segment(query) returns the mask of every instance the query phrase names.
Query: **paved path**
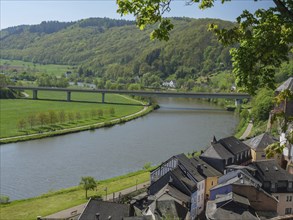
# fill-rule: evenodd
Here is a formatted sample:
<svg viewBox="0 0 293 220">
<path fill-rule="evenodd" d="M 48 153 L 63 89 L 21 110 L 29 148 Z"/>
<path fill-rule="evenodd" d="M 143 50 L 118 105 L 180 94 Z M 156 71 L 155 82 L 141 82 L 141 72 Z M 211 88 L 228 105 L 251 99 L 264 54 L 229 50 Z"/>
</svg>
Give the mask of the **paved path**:
<svg viewBox="0 0 293 220">
<path fill-rule="evenodd" d="M 253 125 L 252 121 L 251 123 L 250 121 L 245 131 L 239 139 L 246 139 L 251 132 Z"/>
<path fill-rule="evenodd" d="M 85 207 L 87 203 L 86 203 L 76 206 L 70 208 L 53 214 L 42 218 L 46 219 L 61 219 L 72 218 L 76 218 L 81 214 Z M 146 183 L 138 184 L 137 187 L 135 186 L 122 190 L 118 192 L 115 192 L 115 194 L 114 198 L 118 198 L 119 196 L 119 194 L 125 195 L 140 189 L 145 188 L 149 186 L 149 182 L 144 182 Z M 103 195 L 103 200 L 106 201 L 106 200 L 108 201 L 113 200 L 113 194 L 110 194 L 110 195 L 104 196 Z"/>
</svg>

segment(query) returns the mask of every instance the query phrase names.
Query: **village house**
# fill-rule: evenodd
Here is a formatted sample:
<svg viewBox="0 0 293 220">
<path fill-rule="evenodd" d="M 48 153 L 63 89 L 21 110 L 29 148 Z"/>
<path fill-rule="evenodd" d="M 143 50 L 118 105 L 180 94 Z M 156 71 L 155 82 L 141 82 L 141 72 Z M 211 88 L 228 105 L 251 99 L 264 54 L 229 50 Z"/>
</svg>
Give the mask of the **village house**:
<svg viewBox="0 0 293 220">
<path fill-rule="evenodd" d="M 203 154 L 201 154 L 200 159 L 201 159 L 219 171 L 219 172 L 224 173 L 226 172 L 226 167 L 233 164 L 238 165 L 246 165 L 250 163 L 252 158 L 251 155 L 251 151 L 249 147 L 245 144 L 236 138 L 232 136 L 230 137 L 229 137 L 218 140 L 214 137 L 210 147 L 203 152 Z"/>
<path fill-rule="evenodd" d="M 243 142 L 252 149 L 251 150 L 252 161 L 262 160 L 266 159 L 266 157 L 265 148 L 270 145 L 277 142 L 278 140 L 274 138 L 274 137 L 267 133 L 264 133 L 257 136 L 246 140 L 246 141 Z M 278 161 L 278 163 L 281 163 L 281 156 L 280 154 L 276 154 L 274 158 L 274 159 Z"/>
<path fill-rule="evenodd" d="M 242 166 L 232 165 L 227 167 L 227 173 L 219 178 L 219 184 L 211 189 L 211 193 L 210 200 L 216 200 L 219 195 L 226 195 L 230 193 L 234 193 L 240 196 L 242 196 L 248 199 L 250 204 L 250 207 L 256 212 L 258 216 L 262 216 L 266 218 L 271 218 L 277 216 L 277 208 L 278 200 L 274 197 L 265 191 L 261 188 L 262 184 L 259 180 L 257 180 L 254 176 L 257 170 L 255 168 L 248 166 Z"/>
<path fill-rule="evenodd" d="M 162 86 L 172 88 L 176 88 L 176 82 L 172 80 L 170 81 L 166 81 L 162 83 Z"/>
<path fill-rule="evenodd" d="M 218 220 L 216 219 L 223 220 L 227 219 L 240 220 L 246 219 L 253 220 L 259 220 L 259 219 L 254 210 L 250 207 L 250 203 L 248 199 L 235 193 L 231 192 L 223 195 L 219 195 L 215 200 L 207 202 L 206 217 L 207 220 Z"/>
<path fill-rule="evenodd" d="M 276 110 L 278 110 L 278 109 L 285 113 L 288 116 L 293 116 L 293 100 L 286 100 L 278 106 L 275 107 Z M 275 90 L 275 94 L 276 96 L 280 93 L 286 90 L 293 92 L 293 77 L 291 77 L 289 78 Z"/>
<path fill-rule="evenodd" d="M 156 169 L 151 173 L 151 185 L 149 188 L 149 193 L 154 194 L 168 183 L 170 183 L 178 189 L 183 192 L 190 197 L 190 211 L 191 219 L 195 218 L 203 212 L 207 198 L 209 197 L 209 189 L 214 186 L 217 185 L 218 179 L 221 175 L 221 173 L 202 160 L 198 157 L 191 158 L 187 158 L 184 154 L 180 154 L 171 158 L 163 163 Z"/>
<path fill-rule="evenodd" d="M 285 145 L 285 147 L 283 151 L 283 155 L 281 163 L 281 167 L 288 170 L 289 173 L 293 174 L 293 144 L 290 144 L 287 140 L 286 136 L 291 132 L 292 134 L 293 130 L 293 123 L 291 122 L 287 122 L 287 129 L 280 134 L 280 141 L 281 145 Z M 274 115 L 280 113 L 284 113 L 284 116 L 288 118 L 293 116 L 293 102 L 292 98 L 291 100 L 287 98 L 283 102 L 278 105 L 277 104 L 271 112 L 270 117 L 270 119 Z M 274 91 L 276 96 L 282 92 L 286 90 L 290 91 L 292 95 L 293 91 L 293 77 L 290 77 Z"/>
<path fill-rule="evenodd" d="M 255 178 L 259 180 L 262 184 L 262 189 L 269 193 L 273 196 L 278 200 L 278 204 L 277 211 L 280 216 L 284 215 L 293 214 L 293 175 L 289 173 L 285 170 L 280 167 L 274 159 L 272 160 L 255 161 L 251 165 L 256 169 Z"/>
</svg>

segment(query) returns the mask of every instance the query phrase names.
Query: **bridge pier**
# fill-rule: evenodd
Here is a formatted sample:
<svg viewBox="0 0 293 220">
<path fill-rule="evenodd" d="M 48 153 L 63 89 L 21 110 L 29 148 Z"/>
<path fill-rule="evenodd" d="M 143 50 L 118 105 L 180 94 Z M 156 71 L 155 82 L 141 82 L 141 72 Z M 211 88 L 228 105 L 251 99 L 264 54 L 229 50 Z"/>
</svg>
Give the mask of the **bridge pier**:
<svg viewBox="0 0 293 220">
<path fill-rule="evenodd" d="M 105 93 L 103 91 L 102 96 L 102 103 L 105 103 Z"/>
<path fill-rule="evenodd" d="M 38 90 L 34 89 L 33 92 L 33 99 L 35 100 L 39 98 L 37 96 Z"/>
<path fill-rule="evenodd" d="M 235 106 L 237 107 L 241 105 L 242 103 L 242 99 L 236 99 L 235 102 Z"/>
<path fill-rule="evenodd" d="M 71 92 L 69 91 L 67 91 L 67 101 L 70 102 L 71 100 Z"/>
</svg>

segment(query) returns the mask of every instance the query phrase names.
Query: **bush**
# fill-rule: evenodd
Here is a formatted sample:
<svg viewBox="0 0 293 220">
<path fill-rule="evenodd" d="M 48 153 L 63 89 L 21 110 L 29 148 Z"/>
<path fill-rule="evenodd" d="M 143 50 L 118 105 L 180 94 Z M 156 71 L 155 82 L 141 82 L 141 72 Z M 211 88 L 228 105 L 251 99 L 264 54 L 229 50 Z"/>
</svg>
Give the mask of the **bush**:
<svg viewBox="0 0 293 220">
<path fill-rule="evenodd" d="M 151 168 L 151 162 L 148 162 L 144 164 L 143 169 L 145 170 L 149 170 L 147 169 Z"/>
<path fill-rule="evenodd" d="M 0 204 L 5 204 L 9 203 L 10 198 L 9 197 L 4 195 L 0 195 Z"/>
</svg>

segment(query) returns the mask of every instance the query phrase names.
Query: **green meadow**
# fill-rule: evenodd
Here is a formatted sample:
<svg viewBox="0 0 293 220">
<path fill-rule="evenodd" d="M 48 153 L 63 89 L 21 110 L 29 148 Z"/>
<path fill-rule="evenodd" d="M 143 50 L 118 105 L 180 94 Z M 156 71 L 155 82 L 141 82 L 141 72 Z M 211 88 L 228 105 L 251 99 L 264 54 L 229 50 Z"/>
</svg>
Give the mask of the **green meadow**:
<svg viewBox="0 0 293 220">
<path fill-rule="evenodd" d="M 0 219 L 6 220 L 10 219 L 17 220 L 34 220 L 38 216 L 46 216 L 72 207 L 78 205 L 85 203 L 88 201 L 85 197 L 85 191 L 81 187 L 77 186 L 73 187 L 46 194 L 41 196 L 29 199 L 24 200 L 14 201 L 8 204 L 0 204 Z M 124 176 L 116 177 L 106 180 L 99 181 L 97 186 L 96 191 L 88 191 L 88 197 L 95 196 L 105 196 L 105 186 L 108 190 L 108 195 L 115 192 L 149 181 L 149 170 L 142 170 L 136 172 L 125 175 Z"/>
<path fill-rule="evenodd" d="M 41 73 L 46 73 L 52 75 L 59 76 L 63 75 L 68 71 L 72 71 L 73 67 L 68 65 L 64 65 L 46 64 L 36 64 L 31 62 L 27 62 L 18 60 L 10 60 L 0 59 L 0 65 L 10 69 L 17 69 L 23 71 Z"/>
<path fill-rule="evenodd" d="M 30 91 L 27 90 L 28 98 L 20 99 L 0 99 L 0 117 L 1 121 L 0 134 L 0 138 L 31 134 L 43 132 L 60 130 L 68 128 L 72 128 L 80 126 L 95 124 L 101 122 L 106 122 L 118 118 L 136 113 L 144 108 L 140 102 L 126 97 L 114 94 L 106 94 L 105 103 L 101 103 L 101 95 L 94 93 L 71 93 L 72 102 L 66 102 L 66 92 L 55 92 L 39 91 L 38 96 L 39 100 L 31 100 L 32 95 Z M 57 114 L 63 110 L 67 115 L 71 114 L 74 115 L 79 114 L 80 118 L 70 121 L 68 118 L 62 123 L 47 124 L 42 126 L 38 125 L 31 127 L 27 120 L 29 115 L 43 113 L 48 114 L 49 111 L 53 111 Z M 25 128 L 19 130 L 18 122 L 23 119 L 26 123 Z M 102 116 L 92 115 L 91 112 L 100 110 L 102 110 L 103 114 Z M 111 108 L 114 113 L 110 114 Z"/>
</svg>

